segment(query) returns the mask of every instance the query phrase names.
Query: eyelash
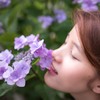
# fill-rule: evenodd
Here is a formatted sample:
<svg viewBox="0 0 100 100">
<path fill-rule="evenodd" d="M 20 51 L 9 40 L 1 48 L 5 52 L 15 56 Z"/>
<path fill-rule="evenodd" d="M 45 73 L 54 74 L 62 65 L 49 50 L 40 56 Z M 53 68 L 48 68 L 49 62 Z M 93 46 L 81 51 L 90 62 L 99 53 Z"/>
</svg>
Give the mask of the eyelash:
<svg viewBox="0 0 100 100">
<path fill-rule="evenodd" d="M 77 58 L 72 55 L 71 55 L 74 60 L 79 60 Z"/>
<path fill-rule="evenodd" d="M 79 60 L 74 56 L 72 54 L 72 49 L 71 52 L 72 59 L 77 60 Z"/>
<path fill-rule="evenodd" d="M 74 56 L 72 54 L 72 49 L 71 51 L 71 55 L 74 60 L 79 60 Z M 64 42 L 63 45 L 66 45 L 67 43 L 68 42 Z"/>
</svg>

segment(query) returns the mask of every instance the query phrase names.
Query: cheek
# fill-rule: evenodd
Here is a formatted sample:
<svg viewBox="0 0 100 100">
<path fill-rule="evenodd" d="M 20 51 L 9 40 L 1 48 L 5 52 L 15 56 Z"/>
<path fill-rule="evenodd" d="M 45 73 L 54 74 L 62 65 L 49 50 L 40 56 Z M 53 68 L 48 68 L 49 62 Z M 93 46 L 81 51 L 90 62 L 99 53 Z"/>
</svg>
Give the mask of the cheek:
<svg viewBox="0 0 100 100">
<path fill-rule="evenodd" d="M 74 90 L 76 91 L 81 90 L 79 91 L 84 90 L 88 89 L 88 85 L 89 81 L 94 79 L 96 75 L 95 71 L 94 70 L 93 68 L 92 70 L 92 66 L 91 66 L 86 63 L 87 64 L 77 63 L 71 63 L 67 64 L 63 64 L 63 67 L 60 69 L 59 74 L 59 82 L 61 82 L 61 83 L 67 91 L 67 89 L 70 90 Z"/>
<path fill-rule="evenodd" d="M 76 61 L 77 62 L 71 63 L 71 62 L 67 64 L 66 63 L 62 65 L 64 66 L 62 68 L 60 71 L 61 73 L 61 77 L 64 77 L 65 75 L 67 81 L 67 79 L 68 79 L 72 81 L 76 79 L 77 81 L 80 80 L 78 81 L 87 80 L 94 76 L 94 72 L 91 67 L 90 68 L 87 64 L 83 64 Z"/>
<path fill-rule="evenodd" d="M 88 82 L 93 79 L 95 75 L 94 71 L 91 67 L 90 65 L 81 63 L 75 63 L 75 62 L 73 63 L 68 61 L 67 63 L 67 61 L 63 63 L 61 64 L 63 65 L 57 66 L 56 67 L 58 71 L 58 75 L 54 76 L 53 76 L 49 74 L 47 73 L 49 72 L 46 73 L 44 78 L 47 85 L 55 89 L 65 92 L 70 92 L 68 93 L 75 92 L 79 92 L 84 91 L 88 89 Z"/>
</svg>

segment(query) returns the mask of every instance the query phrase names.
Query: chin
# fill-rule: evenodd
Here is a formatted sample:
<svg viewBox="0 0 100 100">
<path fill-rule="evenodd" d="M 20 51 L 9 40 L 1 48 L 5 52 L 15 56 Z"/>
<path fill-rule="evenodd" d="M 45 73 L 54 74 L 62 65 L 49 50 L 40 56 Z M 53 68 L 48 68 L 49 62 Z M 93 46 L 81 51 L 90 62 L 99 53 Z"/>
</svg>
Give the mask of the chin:
<svg viewBox="0 0 100 100">
<path fill-rule="evenodd" d="M 49 76 L 47 71 L 44 76 L 44 80 L 47 86 L 48 86 L 55 89 L 54 84 L 51 78 Z"/>
<path fill-rule="evenodd" d="M 47 71 L 44 76 L 44 80 L 46 85 L 49 87 L 62 92 L 69 93 L 69 92 L 65 90 L 65 88 L 58 83 L 55 79 L 55 78 L 50 75 L 50 77 L 48 72 L 49 71 Z"/>
<path fill-rule="evenodd" d="M 59 90 L 60 91 L 57 86 L 58 86 L 56 81 L 55 80 L 54 76 L 53 78 L 52 75 L 49 74 L 48 71 L 47 71 L 44 76 L 44 80 L 47 86 L 56 90 Z"/>
</svg>

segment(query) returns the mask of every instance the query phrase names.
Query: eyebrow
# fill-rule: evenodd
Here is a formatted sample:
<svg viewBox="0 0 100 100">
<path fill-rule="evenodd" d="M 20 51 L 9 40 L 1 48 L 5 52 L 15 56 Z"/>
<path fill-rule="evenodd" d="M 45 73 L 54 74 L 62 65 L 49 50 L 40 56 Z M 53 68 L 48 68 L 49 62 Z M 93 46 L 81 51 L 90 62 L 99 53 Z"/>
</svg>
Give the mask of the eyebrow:
<svg viewBox="0 0 100 100">
<path fill-rule="evenodd" d="M 82 52 L 82 50 L 79 45 L 74 42 L 73 43 L 76 48 L 77 48 L 80 53 Z"/>
</svg>

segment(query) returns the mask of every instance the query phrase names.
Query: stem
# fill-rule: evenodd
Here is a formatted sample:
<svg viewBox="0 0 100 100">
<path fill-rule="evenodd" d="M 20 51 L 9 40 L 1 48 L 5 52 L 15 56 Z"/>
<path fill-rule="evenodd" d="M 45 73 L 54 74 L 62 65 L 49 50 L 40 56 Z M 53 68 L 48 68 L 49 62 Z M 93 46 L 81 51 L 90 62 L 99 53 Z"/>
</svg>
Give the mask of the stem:
<svg viewBox="0 0 100 100">
<path fill-rule="evenodd" d="M 31 68 L 32 71 L 37 77 L 38 75 L 33 68 Z"/>
<path fill-rule="evenodd" d="M 31 68 L 32 72 L 37 76 L 42 83 L 44 83 L 40 76 L 39 76 L 33 68 Z"/>
</svg>

